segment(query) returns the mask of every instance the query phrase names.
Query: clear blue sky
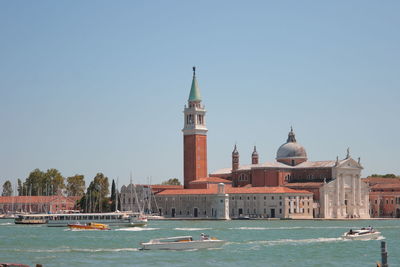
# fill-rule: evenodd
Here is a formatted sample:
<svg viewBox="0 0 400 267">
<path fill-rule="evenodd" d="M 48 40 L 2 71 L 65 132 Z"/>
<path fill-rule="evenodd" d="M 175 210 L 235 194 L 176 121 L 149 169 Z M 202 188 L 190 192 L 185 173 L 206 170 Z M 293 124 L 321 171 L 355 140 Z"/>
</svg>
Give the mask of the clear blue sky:
<svg viewBox="0 0 400 267">
<path fill-rule="evenodd" d="M 128 182 L 131 170 L 136 183 L 145 182 L 150 175 L 154 184 L 175 176 L 182 180 L 182 143 L 183 109 L 189 94 L 193 65 L 197 66 L 198 81 L 207 111 L 209 172 L 230 166 L 233 144 L 238 143 L 241 163 L 249 163 L 253 145 L 257 145 L 261 161 L 274 161 L 278 147 L 285 142 L 291 125 L 295 131 L 298 142 L 305 146 L 310 160 L 334 160 L 338 154 L 343 159 L 348 146 L 354 158 L 360 157 L 364 168 L 363 177 L 374 173 L 400 173 L 399 110 L 400 88 L 400 1 L 0 1 L 0 184 L 7 180 L 25 179 L 33 169 L 57 168 L 65 177 L 84 173 L 87 183 L 100 171 L 112 179 L 119 177 L 120 185 Z"/>
</svg>

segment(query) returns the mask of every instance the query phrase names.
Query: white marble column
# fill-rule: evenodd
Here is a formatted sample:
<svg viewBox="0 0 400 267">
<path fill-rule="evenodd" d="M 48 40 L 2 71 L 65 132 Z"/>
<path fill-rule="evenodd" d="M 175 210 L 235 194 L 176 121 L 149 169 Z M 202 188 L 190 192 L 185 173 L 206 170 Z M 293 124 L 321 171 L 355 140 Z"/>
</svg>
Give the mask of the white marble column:
<svg viewBox="0 0 400 267">
<path fill-rule="evenodd" d="M 326 184 L 325 184 L 323 192 L 324 196 L 323 194 L 324 201 L 323 205 L 324 205 L 322 210 L 324 214 L 323 213 L 321 217 L 326 218 L 331 216 L 329 215 L 328 217 L 329 205 L 329 198 L 328 193 L 327 191 L 329 190 L 325 190 Z"/>
<path fill-rule="evenodd" d="M 351 211 L 353 216 L 356 215 L 356 209 L 357 205 L 356 198 L 356 175 L 352 175 L 352 211 Z"/>
<path fill-rule="evenodd" d="M 294 212 L 294 208 L 293 199 L 289 199 L 290 207 L 290 213 L 293 213 Z"/>
<path fill-rule="evenodd" d="M 335 211 L 336 215 L 336 217 L 337 219 L 340 215 L 340 210 L 339 212 L 340 206 L 340 187 L 339 183 L 340 181 L 340 176 L 338 175 L 336 179 L 336 207 L 335 206 L 336 213 Z"/>
<path fill-rule="evenodd" d="M 361 182 L 362 184 L 361 178 L 357 176 L 357 180 L 358 180 L 357 182 L 358 186 L 357 190 L 358 188 L 357 195 L 358 201 L 358 205 L 361 209 L 362 200 L 361 202 L 362 199 L 361 194 L 362 189 L 362 185 Z"/>
<path fill-rule="evenodd" d="M 340 209 L 341 215 L 343 218 L 345 214 L 343 213 L 345 212 L 344 209 L 345 196 L 344 179 L 343 175 L 341 175 L 340 183 L 341 181 L 340 188 L 340 194 L 341 198 L 340 199 Z"/>
<path fill-rule="evenodd" d="M 299 196 L 296 196 L 296 213 L 300 213 L 299 206 Z"/>
</svg>

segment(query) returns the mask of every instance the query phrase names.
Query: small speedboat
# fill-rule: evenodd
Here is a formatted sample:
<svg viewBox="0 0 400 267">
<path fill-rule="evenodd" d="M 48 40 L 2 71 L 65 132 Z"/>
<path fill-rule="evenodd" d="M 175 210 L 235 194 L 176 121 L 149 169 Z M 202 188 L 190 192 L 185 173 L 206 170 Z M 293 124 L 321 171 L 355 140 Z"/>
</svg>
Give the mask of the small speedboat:
<svg viewBox="0 0 400 267">
<path fill-rule="evenodd" d="M 132 214 L 129 219 L 130 226 L 133 227 L 139 227 L 146 226 L 148 220 L 146 216 L 142 214 Z"/>
<path fill-rule="evenodd" d="M 68 224 L 68 226 L 70 229 L 81 230 L 112 230 L 107 226 L 109 225 L 97 223 L 91 222 L 92 223 L 82 224 L 78 223 L 74 224 Z"/>
<path fill-rule="evenodd" d="M 365 227 L 367 228 L 363 228 L 355 230 L 350 229 L 350 231 L 346 232 L 342 235 L 342 238 L 347 239 L 356 240 L 360 240 L 377 239 L 380 235 L 381 237 L 381 232 L 376 231 L 376 230 L 371 227 Z"/>
<path fill-rule="evenodd" d="M 163 238 L 157 239 L 153 239 L 146 243 L 141 243 L 142 250 L 183 250 L 200 249 L 219 248 L 226 242 L 216 238 L 203 234 L 202 233 L 199 240 L 193 240 L 192 236 L 183 236 Z"/>
</svg>

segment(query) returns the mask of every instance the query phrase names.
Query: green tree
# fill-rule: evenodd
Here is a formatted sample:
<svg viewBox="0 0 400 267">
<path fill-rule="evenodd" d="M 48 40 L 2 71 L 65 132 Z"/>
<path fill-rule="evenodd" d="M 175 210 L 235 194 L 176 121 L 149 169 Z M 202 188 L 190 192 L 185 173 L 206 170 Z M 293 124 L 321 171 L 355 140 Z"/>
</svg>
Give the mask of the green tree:
<svg viewBox="0 0 400 267">
<path fill-rule="evenodd" d="M 65 188 L 65 179 L 57 169 L 51 168 L 53 169 L 48 169 L 43 179 L 42 180 L 42 185 L 44 189 L 49 181 L 51 184 L 51 190 L 49 190 L 49 193 L 53 195 L 55 195 L 57 194 L 59 190 L 61 190 Z"/>
<path fill-rule="evenodd" d="M 80 205 L 81 209 L 85 210 L 85 212 L 103 212 L 110 211 L 110 198 L 108 197 L 109 193 L 109 185 L 108 178 L 101 173 L 98 173 L 90 184 L 85 195 L 81 198 Z"/>
<path fill-rule="evenodd" d="M 115 208 L 116 204 L 116 188 L 114 179 L 112 180 L 111 193 L 111 211 L 115 211 L 116 207 Z"/>
<path fill-rule="evenodd" d="M 2 197 L 3 196 L 12 196 L 13 191 L 12 189 L 12 185 L 10 181 L 8 179 L 3 185 Z"/>
<path fill-rule="evenodd" d="M 42 183 L 45 178 L 44 174 L 45 173 L 38 169 L 36 169 L 32 171 L 26 179 L 23 186 L 23 194 L 26 195 L 30 195 L 35 196 L 39 195 L 39 189 L 42 188 Z"/>
<path fill-rule="evenodd" d="M 17 187 L 18 195 L 21 196 L 23 195 L 23 186 L 22 182 L 18 177 L 17 181 L 18 189 Z"/>
<path fill-rule="evenodd" d="M 176 178 L 172 178 L 166 181 L 162 182 L 162 185 L 181 185 L 180 181 Z"/>
<path fill-rule="evenodd" d="M 67 192 L 68 196 L 82 196 L 84 195 L 85 185 L 84 175 L 77 175 L 79 174 L 72 176 L 67 178 Z"/>
</svg>

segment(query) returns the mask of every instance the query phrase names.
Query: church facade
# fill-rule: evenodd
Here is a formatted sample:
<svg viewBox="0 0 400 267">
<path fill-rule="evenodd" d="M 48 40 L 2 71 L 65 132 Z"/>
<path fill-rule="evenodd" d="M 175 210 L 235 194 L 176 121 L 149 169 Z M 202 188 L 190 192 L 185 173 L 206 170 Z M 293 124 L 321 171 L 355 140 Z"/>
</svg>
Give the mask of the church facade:
<svg viewBox="0 0 400 267">
<path fill-rule="evenodd" d="M 221 169 L 209 174 L 207 170 L 207 132 L 205 116 L 206 111 L 203 105 L 194 67 L 193 78 L 188 103 L 184 109 L 183 145 L 184 159 L 184 188 L 177 190 L 164 190 L 156 195 L 160 213 L 168 217 L 197 217 L 221 219 L 226 219 L 244 216 L 276 218 L 369 218 L 369 186 L 361 180 L 362 165 L 350 157 L 349 150 L 345 159 L 329 161 L 309 161 L 304 147 L 297 142 L 293 128 L 289 132 L 287 141 L 279 147 L 276 156 L 276 162 L 270 162 L 260 163 L 258 151 L 255 146 L 251 158 L 251 165 L 241 165 L 239 152 L 236 144 L 232 154 L 232 164 L 230 168 Z"/>
<path fill-rule="evenodd" d="M 287 141 L 279 147 L 276 156 L 276 162 L 267 162 L 260 164 L 256 147 L 251 156 L 251 165 L 240 165 L 239 154 L 236 144 L 232 153 L 232 167 L 215 171 L 211 176 L 221 177 L 232 181 L 234 186 L 240 187 L 247 186 L 258 187 L 281 186 L 301 190 L 306 190 L 313 193 L 314 206 L 312 215 L 316 218 L 369 218 L 369 186 L 361 178 L 361 171 L 363 168 L 359 161 L 352 159 L 348 149 L 346 158 L 329 161 L 308 161 L 307 154 L 305 148 L 297 142 L 293 129 L 291 129 L 288 135 Z"/>
</svg>

